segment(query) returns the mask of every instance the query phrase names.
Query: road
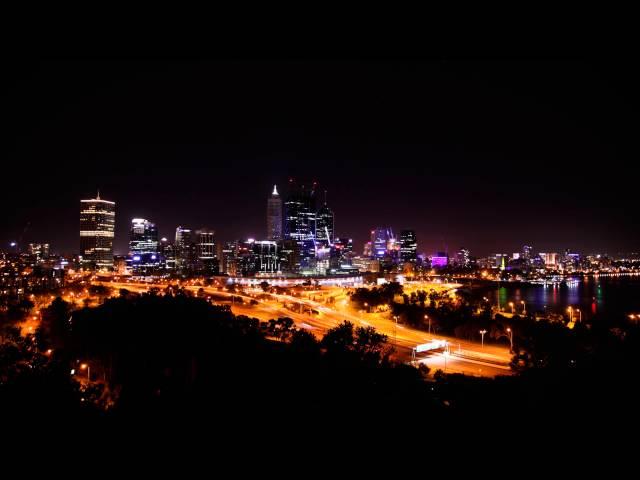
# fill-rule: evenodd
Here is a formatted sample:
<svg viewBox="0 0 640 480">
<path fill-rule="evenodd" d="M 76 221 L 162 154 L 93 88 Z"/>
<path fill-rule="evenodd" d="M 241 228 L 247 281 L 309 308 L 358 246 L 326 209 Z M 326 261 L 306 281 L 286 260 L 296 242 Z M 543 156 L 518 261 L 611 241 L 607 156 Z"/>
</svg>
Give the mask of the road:
<svg viewBox="0 0 640 480">
<path fill-rule="evenodd" d="M 319 337 L 346 319 L 357 326 L 371 326 L 381 333 L 387 335 L 389 343 L 395 347 L 395 356 L 398 360 L 407 362 L 411 360 L 412 349 L 417 345 L 428 342 L 433 339 L 443 339 L 449 342 L 449 354 L 446 358 L 446 372 L 489 377 L 512 374 L 508 365 L 511 358 L 507 347 L 488 345 L 482 347 L 480 343 L 466 341 L 440 335 L 434 335 L 396 323 L 389 316 L 388 312 L 367 313 L 352 308 L 345 289 L 338 287 L 325 288 L 299 296 L 272 294 L 265 294 L 259 289 L 246 289 L 244 293 L 231 293 L 219 290 L 215 287 L 203 287 L 183 282 L 182 286 L 195 293 L 202 288 L 205 294 L 211 296 L 216 303 L 230 303 L 233 313 L 247 315 L 263 320 L 287 316 L 293 319 L 297 326 L 307 329 Z M 100 282 L 117 290 L 123 288 L 135 292 L 143 292 L 155 287 L 162 289 L 166 288 L 168 284 L 155 284 L 124 282 Z M 441 351 L 415 359 L 421 363 L 425 363 L 434 371 L 438 369 L 445 370 L 445 358 Z M 233 296 L 243 298 L 244 303 L 232 303 Z M 256 305 L 248 304 L 252 300 L 258 301 Z M 309 313 L 313 310 L 319 313 Z"/>
</svg>

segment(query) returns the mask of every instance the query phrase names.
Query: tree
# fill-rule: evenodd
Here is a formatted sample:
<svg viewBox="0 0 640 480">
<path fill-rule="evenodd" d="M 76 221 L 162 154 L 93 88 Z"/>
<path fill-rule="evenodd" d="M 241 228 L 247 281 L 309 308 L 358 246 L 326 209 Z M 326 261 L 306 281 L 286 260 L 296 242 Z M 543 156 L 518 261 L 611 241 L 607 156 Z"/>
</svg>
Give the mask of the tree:
<svg viewBox="0 0 640 480">
<path fill-rule="evenodd" d="M 321 346 L 329 352 L 344 352 L 352 349 L 354 342 L 354 325 L 350 322 L 345 320 L 337 326 L 331 329 L 326 333 L 321 341 Z"/>
<path fill-rule="evenodd" d="M 261 288 L 266 294 L 270 289 L 270 286 L 268 282 L 267 281 L 263 281 L 259 284 Z"/>
<path fill-rule="evenodd" d="M 58 296 L 46 309 L 42 310 L 42 319 L 37 334 L 39 340 L 45 345 L 50 345 L 56 348 L 60 347 L 66 343 L 71 329 L 71 305 Z"/>
</svg>

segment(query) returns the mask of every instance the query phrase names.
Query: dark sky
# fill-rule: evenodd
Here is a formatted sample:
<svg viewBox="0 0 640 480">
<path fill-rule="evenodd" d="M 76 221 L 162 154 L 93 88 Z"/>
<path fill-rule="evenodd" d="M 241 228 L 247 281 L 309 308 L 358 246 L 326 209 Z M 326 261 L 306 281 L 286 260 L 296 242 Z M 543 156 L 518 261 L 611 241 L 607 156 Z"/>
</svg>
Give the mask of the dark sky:
<svg viewBox="0 0 640 480">
<path fill-rule="evenodd" d="M 266 199 L 274 183 L 284 186 L 288 177 L 319 182 L 336 214 L 336 233 L 354 238 L 359 252 L 372 226 L 416 229 L 420 251 L 430 253 L 446 244 L 451 252 L 464 244 L 477 256 L 497 251 L 516 252 L 524 242 L 539 250 L 638 251 L 639 218 L 638 209 L 638 76 L 625 61 L 537 60 L 523 61 L 251 61 L 96 61 L 76 60 L 5 63 L 1 81 L 2 171 L 0 239 L 4 247 L 30 225 L 22 241 L 48 241 L 57 252 L 77 251 L 79 198 L 91 198 L 99 187 L 103 197 L 117 202 L 116 251 L 126 253 L 128 223 L 132 217 L 145 217 L 158 223 L 161 235 L 171 237 L 177 225 L 215 227 L 221 240 L 264 236 Z"/>
</svg>

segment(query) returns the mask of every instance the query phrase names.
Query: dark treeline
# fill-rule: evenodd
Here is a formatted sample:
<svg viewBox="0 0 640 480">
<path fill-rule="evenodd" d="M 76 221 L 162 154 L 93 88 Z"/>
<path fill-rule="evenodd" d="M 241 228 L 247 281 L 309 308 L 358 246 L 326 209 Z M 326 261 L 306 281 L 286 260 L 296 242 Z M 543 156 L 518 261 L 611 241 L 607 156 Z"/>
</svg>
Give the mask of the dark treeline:
<svg viewBox="0 0 640 480">
<path fill-rule="evenodd" d="M 434 380 L 426 378 L 426 371 L 393 362 L 385 336 L 370 328 L 357 327 L 344 321 L 319 340 L 306 330 L 295 328 L 291 319 L 275 319 L 269 322 L 232 314 L 228 307 L 217 306 L 181 291 L 163 296 L 152 293 L 137 295 L 123 291 L 119 297 L 106 300 L 100 307 L 75 310 L 59 298 L 43 311 L 41 329 L 33 336 L 22 337 L 16 328 L 4 326 L 0 357 L 0 411 L 5 422 L 23 418 L 80 422 L 84 425 L 140 422 L 148 419 L 154 426 L 175 423 L 186 425 L 237 423 L 249 428 L 256 425 L 313 431 L 371 431 L 390 429 L 418 431 L 482 423 L 495 430 L 508 431 L 517 417 L 518 428 L 548 426 L 561 421 L 563 425 L 612 420 L 612 414 L 631 422 L 636 410 L 635 376 L 640 351 L 638 329 L 623 323 L 578 324 L 572 331 L 559 324 L 521 319 L 513 363 L 517 375 L 489 380 L 437 373 Z"/>
</svg>

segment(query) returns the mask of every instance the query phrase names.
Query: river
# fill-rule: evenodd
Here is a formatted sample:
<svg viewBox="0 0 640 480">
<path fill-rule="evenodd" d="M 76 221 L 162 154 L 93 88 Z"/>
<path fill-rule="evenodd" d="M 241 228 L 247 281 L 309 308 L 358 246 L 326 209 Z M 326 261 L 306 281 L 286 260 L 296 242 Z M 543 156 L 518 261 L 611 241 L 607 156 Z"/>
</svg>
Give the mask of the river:
<svg viewBox="0 0 640 480">
<path fill-rule="evenodd" d="M 505 311 L 512 311 L 509 303 L 513 302 L 517 314 L 526 307 L 527 311 L 534 311 L 554 313 L 566 313 L 568 308 L 579 309 L 585 319 L 602 314 L 616 316 L 640 313 L 640 276 L 631 276 L 609 277 L 601 276 L 599 277 L 585 277 L 575 283 L 564 285 L 553 285 L 545 286 L 541 285 L 523 284 L 496 287 L 488 293 L 484 293 L 494 305 L 498 302 Z"/>
</svg>

